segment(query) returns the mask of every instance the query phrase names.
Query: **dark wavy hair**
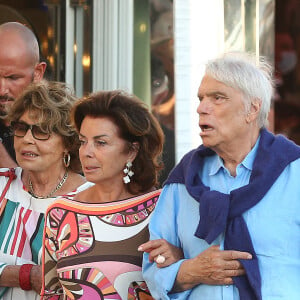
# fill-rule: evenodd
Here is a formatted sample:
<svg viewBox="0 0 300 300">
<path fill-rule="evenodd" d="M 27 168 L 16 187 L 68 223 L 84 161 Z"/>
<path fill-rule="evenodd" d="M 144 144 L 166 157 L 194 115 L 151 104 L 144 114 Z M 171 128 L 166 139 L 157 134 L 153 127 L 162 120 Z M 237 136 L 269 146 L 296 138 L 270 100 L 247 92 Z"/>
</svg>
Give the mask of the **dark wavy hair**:
<svg viewBox="0 0 300 300">
<path fill-rule="evenodd" d="M 128 142 L 129 149 L 132 147 L 134 142 L 138 142 L 139 146 L 138 152 L 133 164 L 132 169 L 134 173 L 130 183 L 125 185 L 130 193 L 135 194 L 146 192 L 158 186 L 158 173 L 163 167 L 161 158 L 164 140 L 164 135 L 159 123 L 149 110 L 146 104 L 137 97 L 120 90 L 113 91 L 102 91 L 91 94 L 77 102 L 72 110 L 71 116 L 73 124 L 79 133 L 83 119 L 87 116 L 96 117 L 106 117 L 113 121 L 119 130 L 119 137 Z"/>
<path fill-rule="evenodd" d="M 81 166 L 78 152 L 80 144 L 78 136 L 76 131 L 71 124 L 70 117 L 71 109 L 77 100 L 71 88 L 64 83 L 60 82 L 42 80 L 42 81 L 30 84 L 17 99 L 16 99 L 8 113 L 6 119 L 10 122 L 18 121 L 25 112 L 29 112 L 30 116 L 40 125 L 43 130 L 50 132 L 54 132 L 62 137 L 64 145 L 69 151 L 71 157 L 69 169 L 80 174 L 81 170 Z"/>
</svg>

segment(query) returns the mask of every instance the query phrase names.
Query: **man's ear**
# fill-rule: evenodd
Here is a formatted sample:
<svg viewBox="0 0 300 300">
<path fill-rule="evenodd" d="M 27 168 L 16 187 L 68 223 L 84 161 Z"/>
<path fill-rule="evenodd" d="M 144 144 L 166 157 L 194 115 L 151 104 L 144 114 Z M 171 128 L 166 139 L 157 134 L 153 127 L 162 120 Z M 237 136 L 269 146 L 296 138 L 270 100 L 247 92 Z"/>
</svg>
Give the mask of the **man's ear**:
<svg viewBox="0 0 300 300">
<path fill-rule="evenodd" d="M 35 66 L 34 73 L 33 81 L 36 82 L 40 81 L 43 78 L 46 68 L 47 65 L 46 62 L 41 62 L 39 63 Z"/>
<path fill-rule="evenodd" d="M 248 112 L 246 119 L 247 117 L 247 122 L 252 122 L 257 119 L 261 108 L 261 100 L 257 99 L 255 100 L 251 103 L 251 106 L 249 114 Z"/>
</svg>

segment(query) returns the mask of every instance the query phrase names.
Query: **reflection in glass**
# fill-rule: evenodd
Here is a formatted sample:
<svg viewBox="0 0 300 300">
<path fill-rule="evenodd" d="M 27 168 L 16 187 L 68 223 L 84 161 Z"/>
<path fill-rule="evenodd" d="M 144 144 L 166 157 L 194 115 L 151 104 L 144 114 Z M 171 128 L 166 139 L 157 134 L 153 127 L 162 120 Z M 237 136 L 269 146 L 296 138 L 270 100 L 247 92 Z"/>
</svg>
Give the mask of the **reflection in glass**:
<svg viewBox="0 0 300 300">
<path fill-rule="evenodd" d="M 259 0 L 260 5 L 259 12 L 260 10 L 259 23 L 259 45 L 260 55 L 268 57 L 269 61 L 274 63 L 274 43 L 275 37 L 274 39 L 275 33 L 275 0 Z"/>
<path fill-rule="evenodd" d="M 245 51 L 256 52 L 256 47 L 258 44 L 256 40 L 256 30 L 257 26 L 256 21 L 256 10 L 257 0 L 225 0 L 224 3 L 224 22 L 225 50 L 228 51 L 232 50 L 237 51 Z"/>
<path fill-rule="evenodd" d="M 242 0 L 229 0 L 224 2 L 224 28 L 225 50 L 227 51 L 232 49 L 239 50 L 243 50 L 244 48 L 243 24 L 241 1 Z"/>
<path fill-rule="evenodd" d="M 175 148 L 174 125 L 174 112 L 175 102 L 174 79 L 174 74 L 173 23 L 173 1 L 168 0 L 160 1 L 151 0 L 151 13 L 150 17 L 151 31 L 151 89 L 152 111 L 158 119 L 164 131 L 166 140 L 164 147 L 163 160 L 165 167 L 161 175 L 160 180 L 161 184 L 165 180 L 168 174 L 175 164 Z"/>
<path fill-rule="evenodd" d="M 92 84 L 91 81 L 91 35 L 92 29 L 91 6 L 89 3 L 89 1 L 73 1 L 74 7 L 75 22 L 74 51 L 74 64 L 75 68 L 74 77 L 74 83 L 76 94 L 80 97 L 90 92 Z M 78 4 L 74 3 L 78 2 Z"/>
<path fill-rule="evenodd" d="M 286 136 L 300 146 L 300 17 L 300 1 L 276 1 L 275 10 L 276 8 L 275 22 L 276 26 L 275 43 L 275 68 L 276 90 L 275 113 L 275 132 Z"/>
<path fill-rule="evenodd" d="M 272 64 L 274 64 L 274 30 L 275 0 L 224 0 L 224 39 L 225 51 L 245 51 L 254 53 L 258 56 L 265 56 L 268 61 Z M 272 107 L 269 116 L 269 129 L 273 132 L 274 120 L 273 109 Z"/>
</svg>

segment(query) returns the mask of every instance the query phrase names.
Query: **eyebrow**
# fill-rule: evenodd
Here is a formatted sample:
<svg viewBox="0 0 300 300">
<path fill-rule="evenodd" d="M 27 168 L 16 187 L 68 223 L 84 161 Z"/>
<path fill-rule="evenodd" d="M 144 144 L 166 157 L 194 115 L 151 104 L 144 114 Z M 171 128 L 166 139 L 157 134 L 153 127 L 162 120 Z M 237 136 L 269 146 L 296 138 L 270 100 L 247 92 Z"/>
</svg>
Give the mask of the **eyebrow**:
<svg viewBox="0 0 300 300">
<path fill-rule="evenodd" d="M 205 95 L 209 97 L 211 96 L 218 95 L 228 98 L 228 95 L 223 92 L 216 90 L 217 91 L 213 91 L 206 93 L 202 94 L 204 93 L 198 93 L 198 97 L 203 97 L 203 95 Z"/>
<path fill-rule="evenodd" d="M 108 137 L 108 135 L 104 134 L 96 136 L 94 136 L 93 139 L 96 139 L 104 137 Z M 80 136 L 85 138 L 85 136 L 83 134 L 79 133 Z"/>
</svg>

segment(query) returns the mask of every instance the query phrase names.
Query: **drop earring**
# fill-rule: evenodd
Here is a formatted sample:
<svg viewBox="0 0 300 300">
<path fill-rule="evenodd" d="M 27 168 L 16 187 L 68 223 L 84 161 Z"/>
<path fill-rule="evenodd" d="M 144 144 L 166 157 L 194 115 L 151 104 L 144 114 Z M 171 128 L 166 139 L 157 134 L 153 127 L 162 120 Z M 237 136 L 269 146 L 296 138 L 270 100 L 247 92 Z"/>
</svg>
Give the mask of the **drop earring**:
<svg viewBox="0 0 300 300">
<path fill-rule="evenodd" d="M 126 166 L 124 170 L 123 171 L 125 175 L 123 178 L 124 183 L 126 184 L 130 183 L 131 179 L 131 178 L 134 174 L 135 173 L 131 170 L 132 164 L 129 160 L 126 164 Z"/>
</svg>

